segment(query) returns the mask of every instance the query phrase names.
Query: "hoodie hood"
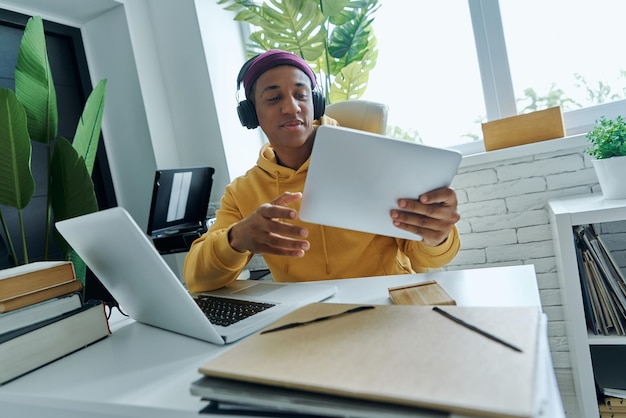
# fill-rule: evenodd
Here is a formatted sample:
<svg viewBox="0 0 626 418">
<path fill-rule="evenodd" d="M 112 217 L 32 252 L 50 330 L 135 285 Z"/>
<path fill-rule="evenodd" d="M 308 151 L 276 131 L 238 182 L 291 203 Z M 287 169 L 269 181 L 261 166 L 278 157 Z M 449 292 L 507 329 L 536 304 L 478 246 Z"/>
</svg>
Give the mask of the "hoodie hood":
<svg viewBox="0 0 626 418">
<path fill-rule="evenodd" d="M 266 143 L 261 148 L 257 162 L 257 166 L 277 181 L 285 182 L 289 183 L 296 178 L 307 173 L 310 161 L 310 156 L 297 171 L 290 168 L 279 165 L 273 148 L 270 143 Z M 321 125 L 325 125 L 338 126 L 337 121 L 325 115 L 323 115 L 320 119 L 313 121 L 313 127 L 315 131 Z M 304 184 L 304 180 L 302 180 L 302 185 Z"/>
<path fill-rule="evenodd" d="M 306 174 L 310 163 L 310 158 L 305 161 L 299 169 L 295 170 L 278 164 L 274 150 L 271 144 L 267 143 L 261 148 L 257 162 L 257 166 L 275 181 L 277 185 L 282 184 L 284 188 L 277 188 L 277 195 L 285 191 L 302 191 Z M 297 186 L 297 190 L 292 188 Z"/>
</svg>

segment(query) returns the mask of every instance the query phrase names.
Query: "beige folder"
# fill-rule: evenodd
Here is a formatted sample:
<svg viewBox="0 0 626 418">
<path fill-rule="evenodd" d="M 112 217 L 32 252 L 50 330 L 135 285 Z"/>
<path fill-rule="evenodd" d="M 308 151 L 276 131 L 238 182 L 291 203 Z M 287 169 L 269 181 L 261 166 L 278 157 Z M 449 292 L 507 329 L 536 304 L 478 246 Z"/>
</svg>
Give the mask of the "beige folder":
<svg viewBox="0 0 626 418">
<path fill-rule="evenodd" d="M 438 313 L 428 306 L 379 305 L 373 308 L 275 332 L 255 334 L 201 367 L 200 372 L 206 375 L 309 391 L 487 417 L 532 417 L 535 407 L 538 333 L 541 313 L 537 307 L 467 307 L 451 306 L 439 307 L 444 311 L 522 350 L 518 352 Z M 303 322 L 343 312 L 358 305 L 315 303 L 299 309 L 266 329 L 271 329 L 285 324 Z"/>
</svg>

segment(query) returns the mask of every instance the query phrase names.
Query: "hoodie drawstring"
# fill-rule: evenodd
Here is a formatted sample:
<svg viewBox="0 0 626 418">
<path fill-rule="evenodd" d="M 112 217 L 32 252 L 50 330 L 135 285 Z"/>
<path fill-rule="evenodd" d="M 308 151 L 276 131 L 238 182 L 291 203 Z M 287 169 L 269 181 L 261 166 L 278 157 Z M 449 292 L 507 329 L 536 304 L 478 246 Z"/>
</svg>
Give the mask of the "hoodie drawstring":
<svg viewBox="0 0 626 418">
<path fill-rule="evenodd" d="M 279 177 L 280 173 L 278 170 L 274 172 L 274 177 L 276 189 L 276 194 L 274 195 L 279 196 L 280 194 L 280 184 Z"/>
<path fill-rule="evenodd" d="M 320 233 L 321 237 L 324 256 L 325 261 L 326 273 L 328 276 L 330 273 L 330 267 L 328 253 L 326 240 L 324 227 L 320 225 L 319 227 L 320 229 Z"/>
</svg>

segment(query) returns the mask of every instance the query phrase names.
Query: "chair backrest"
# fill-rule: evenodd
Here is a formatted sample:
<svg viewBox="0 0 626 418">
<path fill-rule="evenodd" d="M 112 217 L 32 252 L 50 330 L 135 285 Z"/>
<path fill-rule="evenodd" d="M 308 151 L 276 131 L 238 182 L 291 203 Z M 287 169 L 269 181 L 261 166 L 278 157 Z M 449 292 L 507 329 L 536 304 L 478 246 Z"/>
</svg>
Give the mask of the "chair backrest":
<svg viewBox="0 0 626 418">
<path fill-rule="evenodd" d="M 325 114 L 330 117 L 338 121 L 339 125 L 350 128 L 357 129 L 379 134 L 385 134 L 387 128 L 388 106 L 385 104 L 364 100 L 349 100 L 331 104 L 326 107 Z"/>
</svg>

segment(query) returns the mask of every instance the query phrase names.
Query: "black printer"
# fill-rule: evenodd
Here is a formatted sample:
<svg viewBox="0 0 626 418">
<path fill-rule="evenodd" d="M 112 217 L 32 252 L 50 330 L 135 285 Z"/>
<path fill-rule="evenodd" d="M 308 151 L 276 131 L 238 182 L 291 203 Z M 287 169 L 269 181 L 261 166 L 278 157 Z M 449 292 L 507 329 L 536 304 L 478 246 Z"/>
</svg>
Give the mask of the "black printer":
<svg viewBox="0 0 626 418">
<path fill-rule="evenodd" d="M 194 167 L 190 168 L 156 170 L 147 233 L 152 239 L 157 250 L 162 254 L 185 252 L 189 250 L 192 242 L 207 231 L 207 215 L 214 171 L 213 167 Z"/>
</svg>

